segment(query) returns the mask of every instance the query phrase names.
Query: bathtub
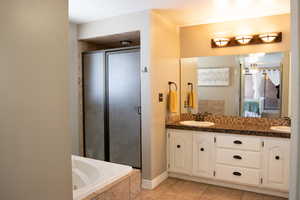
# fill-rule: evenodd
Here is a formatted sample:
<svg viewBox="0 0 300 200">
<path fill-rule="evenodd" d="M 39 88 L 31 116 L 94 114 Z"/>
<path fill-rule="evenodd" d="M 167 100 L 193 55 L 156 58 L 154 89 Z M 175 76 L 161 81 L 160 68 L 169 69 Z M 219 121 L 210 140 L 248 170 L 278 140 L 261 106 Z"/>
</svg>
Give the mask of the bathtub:
<svg viewBox="0 0 300 200">
<path fill-rule="evenodd" d="M 72 170 L 73 192 L 73 200 L 80 200 L 86 197 L 90 194 L 94 192 L 99 190 L 109 184 L 112 183 L 122 177 L 128 175 L 132 171 L 132 167 L 113 163 L 102 161 L 81 157 L 72 155 Z"/>
</svg>

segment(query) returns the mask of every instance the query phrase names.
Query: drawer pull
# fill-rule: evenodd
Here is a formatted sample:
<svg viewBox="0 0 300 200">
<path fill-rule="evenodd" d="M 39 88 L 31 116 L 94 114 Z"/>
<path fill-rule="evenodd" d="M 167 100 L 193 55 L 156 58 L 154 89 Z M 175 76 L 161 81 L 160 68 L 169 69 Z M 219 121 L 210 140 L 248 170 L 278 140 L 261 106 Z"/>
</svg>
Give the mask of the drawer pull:
<svg viewBox="0 0 300 200">
<path fill-rule="evenodd" d="M 280 160 L 280 156 L 276 156 L 275 158 L 276 160 Z"/>
<path fill-rule="evenodd" d="M 236 140 L 232 143 L 237 144 L 242 144 L 242 141 L 238 140 Z"/>
<path fill-rule="evenodd" d="M 239 172 L 233 172 L 233 175 L 237 176 L 241 176 L 242 174 Z"/>
<path fill-rule="evenodd" d="M 241 160 L 242 158 L 242 157 L 238 155 L 234 155 L 233 158 L 236 159 Z"/>
<path fill-rule="evenodd" d="M 182 146 L 178 145 L 177 144 L 177 148 L 180 148 Z"/>
<path fill-rule="evenodd" d="M 200 151 L 204 151 L 204 148 L 201 148 Z"/>
</svg>

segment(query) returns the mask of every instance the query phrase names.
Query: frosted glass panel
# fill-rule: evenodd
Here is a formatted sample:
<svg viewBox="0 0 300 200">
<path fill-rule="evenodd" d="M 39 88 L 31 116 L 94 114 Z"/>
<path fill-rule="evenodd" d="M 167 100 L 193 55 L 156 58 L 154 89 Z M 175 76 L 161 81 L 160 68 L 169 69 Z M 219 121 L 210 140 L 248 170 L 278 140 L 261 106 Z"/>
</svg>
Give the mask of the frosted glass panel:
<svg viewBox="0 0 300 200">
<path fill-rule="evenodd" d="M 136 50 L 130 50 L 128 51 L 116 52 L 107 54 L 108 72 L 109 114 L 109 141 L 110 161 L 117 163 L 124 164 L 139 168 L 141 167 L 140 160 L 140 116 L 139 112 L 140 108 L 140 53 Z"/>
<path fill-rule="evenodd" d="M 104 160 L 105 158 L 104 124 L 105 110 L 105 80 L 104 57 L 104 53 L 90 53 L 88 54 L 84 54 L 83 59 L 83 73 L 84 95 L 84 124 L 85 146 L 86 156 L 92 158 L 100 160 Z"/>
</svg>

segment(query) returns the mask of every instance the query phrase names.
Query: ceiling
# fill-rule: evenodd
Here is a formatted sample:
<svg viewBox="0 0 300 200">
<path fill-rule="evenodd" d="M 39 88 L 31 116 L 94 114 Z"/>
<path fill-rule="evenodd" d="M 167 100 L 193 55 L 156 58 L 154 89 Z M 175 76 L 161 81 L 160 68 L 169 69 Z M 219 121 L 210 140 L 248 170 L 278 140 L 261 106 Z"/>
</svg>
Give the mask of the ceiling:
<svg viewBox="0 0 300 200">
<path fill-rule="evenodd" d="M 71 22 L 78 23 L 85 23 L 93 21 L 135 12 L 151 9 L 157 9 L 161 14 L 166 16 L 179 26 L 219 22 L 241 19 L 289 13 L 290 9 L 290 0 L 69 0 L 69 17 Z"/>
<path fill-rule="evenodd" d="M 130 41 L 131 45 L 130 43 L 129 46 L 136 46 L 140 45 L 140 32 L 138 31 L 134 31 L 132 32 L 128 32 L 117 34 L 110 35 L 92 38 L 91 39 L 87 39 L 84 41 L 90 42 L 101 45 L 104 49 L 115 48 L 123 47 L 125 46 L 120 43 L 122 41 Z"/>
</svg>

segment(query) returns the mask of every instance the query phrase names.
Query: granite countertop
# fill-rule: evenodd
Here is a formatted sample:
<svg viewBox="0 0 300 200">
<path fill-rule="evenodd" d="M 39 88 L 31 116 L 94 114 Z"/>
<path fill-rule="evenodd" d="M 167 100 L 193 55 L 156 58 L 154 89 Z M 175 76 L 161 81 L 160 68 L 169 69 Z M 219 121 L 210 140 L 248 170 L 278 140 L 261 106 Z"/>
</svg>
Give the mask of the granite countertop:
<svg viewBox="0 0 300 200">
<path fill-rule="evenodd" d="M 183 125 L 178 121 L 178 122 L 167 123 L 165 128 L 172 129 L 188 130 L 197 131 L 204 131 L 208 132 L 225 133 L 232 134 L 247 135 L 260 136 L 271 137 L 290 138 L 290 133 L 283 132 L 279 132 L 271 130 L 270 127 L 266 127 L 266 126 L 262 127 L 250 125 L 244 125 L 224 124 L 216 124 L 212 126 L 208 127 L 198 127 Z"/>
</svg>

